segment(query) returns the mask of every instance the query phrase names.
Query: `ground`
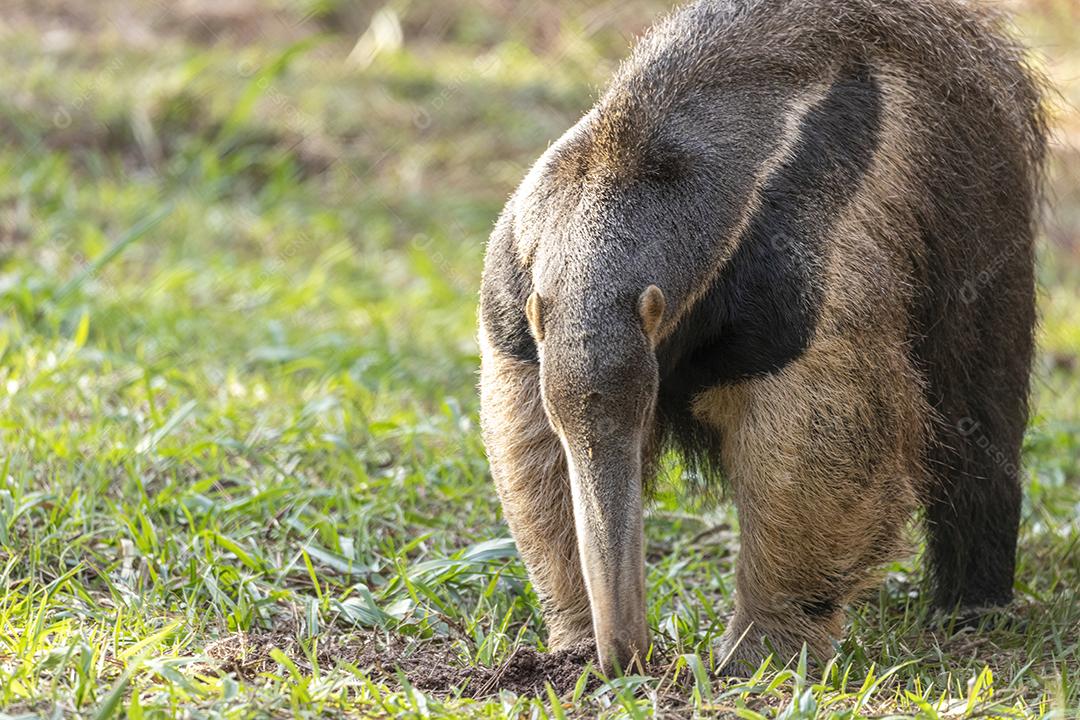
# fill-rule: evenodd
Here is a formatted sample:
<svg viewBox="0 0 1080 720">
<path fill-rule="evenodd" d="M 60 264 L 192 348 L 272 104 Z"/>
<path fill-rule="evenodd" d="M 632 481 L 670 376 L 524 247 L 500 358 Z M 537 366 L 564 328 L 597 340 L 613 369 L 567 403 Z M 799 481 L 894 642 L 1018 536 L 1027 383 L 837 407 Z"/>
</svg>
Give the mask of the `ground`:
<svg viewBox="0 0 1080 720">
<path fill-rule="evenodd" d="M 718 678 L 714 647 L 731 609 L 738 522 L 728 506 L 698 507 L 678 502 L 679 465 L 668 462 L 669 485 L 649 514 L 649 621 L 656 643 L 648 676 L 605 683 L 584 667 L 590 649 L 546 656 L 536 601 L 500 518 L 477 430 L 475 299 L 485 237 L 504 199 L 532 160 L 586 109 L 630 42 L 665 2 L 395 1 L 386 6 L 328 0 L 8 1 L 0 21 L 0 422 L 0 713 L 54 717 L 593 716 L 877 717 L 881 715 L 1071 717 L 1080 715 L 1080 237 L 1080 11 L 1072 0 L 1008 2 L 1039 66 L 1057 82 L 1055 155 L 1041 256 L 1041 348 L 1025 462 L 1026 496 L 1015 605 L 971 628 L 927 613 L 917 555 L 890 568 L 880 591 L 850 611 L 850 632 L 825 672 L 771 665 L 744 682 Z"/>
</svg>

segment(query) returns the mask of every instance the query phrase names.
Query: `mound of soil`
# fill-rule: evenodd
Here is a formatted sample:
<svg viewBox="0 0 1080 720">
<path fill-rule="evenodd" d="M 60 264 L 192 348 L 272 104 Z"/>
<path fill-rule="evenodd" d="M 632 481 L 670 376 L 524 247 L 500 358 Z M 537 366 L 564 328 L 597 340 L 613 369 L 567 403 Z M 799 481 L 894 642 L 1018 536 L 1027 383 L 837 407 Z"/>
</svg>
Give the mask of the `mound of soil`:
<svg viewBox="0 0 1080 720">
<path fill-rule="evenodd" d="M 500 666 L 493 668 L 476 667 L 463 669 L 470 675 L 466 691 L 467 696 L 476 698 L 485 697 L 506 690 L 523 695 L 543 695 L 545 683 L 550 683 L 559 696 L 572 691 L 588 661 L 596 661 L 592 643 L 553 653 L 541 653 L 530 647 L 519 648 Z"/>
</svg>

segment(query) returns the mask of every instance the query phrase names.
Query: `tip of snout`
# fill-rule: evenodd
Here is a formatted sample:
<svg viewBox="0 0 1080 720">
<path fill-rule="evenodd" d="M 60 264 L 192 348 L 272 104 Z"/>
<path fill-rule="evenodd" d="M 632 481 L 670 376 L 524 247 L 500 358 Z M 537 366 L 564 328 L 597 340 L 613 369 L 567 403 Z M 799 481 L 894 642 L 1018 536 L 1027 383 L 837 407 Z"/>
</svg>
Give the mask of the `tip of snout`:
<svg viewBox="0 0 1080 720">
<path fill-rule="evenodd" d="M 644 673 L 645 658 L 648 646 L 648 637 L 645 633 L 643 637 L 633 640 L 629 638 L 620 637 L 603 644 L 598 644 L 597 650 L 599 662 L 602 671 L 609 677 Z"/>
</svg>

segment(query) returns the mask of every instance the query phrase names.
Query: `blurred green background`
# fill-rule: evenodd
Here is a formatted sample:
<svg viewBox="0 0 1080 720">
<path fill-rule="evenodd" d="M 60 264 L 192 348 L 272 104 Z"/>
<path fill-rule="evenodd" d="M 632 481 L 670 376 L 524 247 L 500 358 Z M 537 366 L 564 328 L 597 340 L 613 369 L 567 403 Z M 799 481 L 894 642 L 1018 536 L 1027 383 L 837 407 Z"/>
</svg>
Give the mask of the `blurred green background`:
<svg viewBox="0 0 1080 720">
<path fill-rule="evenodd" d="M 0 707 L 12 712 L 137 713 L 421 713 L 399 685 L 368 689 L 363 670 L 320 673 L 305 652 L 322 637 L 360 632 L 448 644 L 455 662 L 489 666 L 543 637 L 537 609 L 500 523 L 476 427 L 476 300 L 484 242 L 501 205 L 534 159 L 588 108 L 633 40 L 670 3 L 654 0 L 619 2 L 220 0 L 144 1 L 6 0 L 0 18 L 0 476 Z M 1001 2 L 1058 92 L 1040 277 L 1043 324 L 1027 459 L 1029 477 L 1017 611 L 1030 625 L 956 637 L 923 630 L 911 563 L 896 565 L 878 603 L 856 613 L 854 633 L 841 649 L 859 683 L 873 664 L 919 663 L 864 691 L 863 712 L 927 712 L 902 692 L 948 705 L 990 667 L 1000 679 L 996 697 L 976 694 L 967 712 L 1002 706 L 1033 715 L 1077 708 L 1080 466 L 1080 6 L 1071 0 Z M 663 652 L 708 654 L 730 608 L 735 518 L 724 507 L 692 515 L 668 492 L 650 517 L 650 619 Z M 275 660 L 266 676 L 242 677 L 205 664 L 223 637 L 271 632 L 299 669 Z M 791 676 L 775 685 L 735 687 L 729 703 L 766 716 L 780 712 L 802 691 Z M 549 697 L 512 704 L 428 705 L 429 712 L 555 712 Z M 638 702 L 609 689 L 590 707 L 633 714 Z M 847 708 L 859 697 L 831 687 L 821 696 Z"/>
</svg>

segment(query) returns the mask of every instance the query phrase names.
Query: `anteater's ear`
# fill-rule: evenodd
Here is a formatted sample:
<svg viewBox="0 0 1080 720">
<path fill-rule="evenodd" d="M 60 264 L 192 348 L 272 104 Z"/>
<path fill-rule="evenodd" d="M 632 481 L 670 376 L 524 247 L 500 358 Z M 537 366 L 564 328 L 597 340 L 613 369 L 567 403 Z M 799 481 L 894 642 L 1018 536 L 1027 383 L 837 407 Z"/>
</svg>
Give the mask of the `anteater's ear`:
<svg viewBox="0 0 1080 720">
<path fill-rule="evenodd" d="M 529 297 L 525 306 L 525 312 L 531 333 L 537 342 L 542 342 L 544 335 L 542 317 L 542 305 L 540 296 L 534 291 Z"/>
<path fill-rule="evenodd" d="M 655 285 L 649 285 L 638 298 L 638 311 L 642 321 L 642 325 L 645 335 L 655 344 L 658 330 L 666 308 L 666 301 L 663 293 L 660 288 Z"/>
</svg>

